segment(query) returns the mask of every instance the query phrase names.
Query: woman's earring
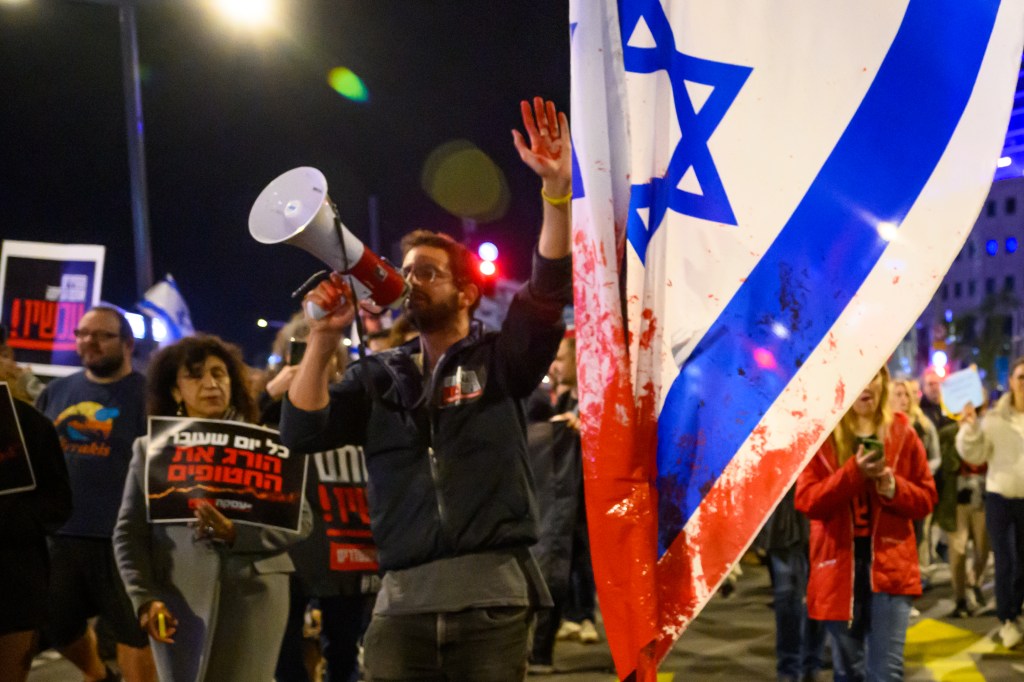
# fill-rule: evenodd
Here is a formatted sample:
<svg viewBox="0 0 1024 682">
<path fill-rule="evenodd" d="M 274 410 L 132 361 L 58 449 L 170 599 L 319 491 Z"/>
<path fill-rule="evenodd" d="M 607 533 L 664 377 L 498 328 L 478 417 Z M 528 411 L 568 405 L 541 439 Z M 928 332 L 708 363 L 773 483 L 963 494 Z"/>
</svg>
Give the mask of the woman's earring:
<svg viewBox="0 0 1024 682">
<path fill-rule="evenodd" d="M 176 416 L 185 416 L 186 412 L 185 411 L 185 406 L 183 401 L 178 401 L 177 405 Z"/>
</svg>

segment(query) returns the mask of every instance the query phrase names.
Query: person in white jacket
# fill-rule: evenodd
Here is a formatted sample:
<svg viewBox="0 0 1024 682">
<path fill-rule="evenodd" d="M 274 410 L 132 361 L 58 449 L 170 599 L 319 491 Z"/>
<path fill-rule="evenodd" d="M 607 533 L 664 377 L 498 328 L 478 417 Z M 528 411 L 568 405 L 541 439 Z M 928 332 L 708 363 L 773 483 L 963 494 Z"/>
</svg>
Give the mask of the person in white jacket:
<svg viewBox="0 0 1024 682">
<path fill-rule="evenodd" d="M 1010 373 L 1010 390 L 979 420 L 974 406 L 968 403 L 964 410 L 956 442 L 957 450 L 964 461 L 976 465 L 988 463 L 985 505 L 988 530 L 994 555 L 996 608 L 997 616 L 1002 623 L 1000 636 L 1005 646 L 1011 649 L 1024 641 L 1024 633 L 1020 619 L 1024 600 L 1024 356 L 1014 361 Z"/>
</svg>

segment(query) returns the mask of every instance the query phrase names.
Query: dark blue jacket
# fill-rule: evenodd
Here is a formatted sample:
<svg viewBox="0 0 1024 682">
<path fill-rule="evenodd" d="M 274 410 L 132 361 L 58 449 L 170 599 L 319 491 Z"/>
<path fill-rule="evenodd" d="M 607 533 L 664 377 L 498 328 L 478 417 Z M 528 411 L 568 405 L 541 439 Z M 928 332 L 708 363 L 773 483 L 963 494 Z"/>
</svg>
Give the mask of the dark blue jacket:
<svg viewBox="0 0 1024 682">
<path fill-rule="evenodd" d="M 522 402 L 540 382 L 555 355 L 564 331 L 561 312 L 571 295 L 569 258 L 551 261 L 536 256 L 531 282 L 515 295 L 500 333 L 486 332 L 477 324 L 442 356 L 430 377 L 423 377 L 412 356 L 420 350 L 418 340 L 352 364 L 341 382 L 331 386 L 329 407 L 316 412 L 304 412 L 285 401 L 280 428 L 282 439 L 294 452 L 312 452 L 345 443 L 363 445 L 369 478 L 368 489 L 371 523 L 381 570 L 409 568 L 442 558 L 492 550 L 530 546 L 537 541 L 537 510 L 527 453 Z"/>
</svg>

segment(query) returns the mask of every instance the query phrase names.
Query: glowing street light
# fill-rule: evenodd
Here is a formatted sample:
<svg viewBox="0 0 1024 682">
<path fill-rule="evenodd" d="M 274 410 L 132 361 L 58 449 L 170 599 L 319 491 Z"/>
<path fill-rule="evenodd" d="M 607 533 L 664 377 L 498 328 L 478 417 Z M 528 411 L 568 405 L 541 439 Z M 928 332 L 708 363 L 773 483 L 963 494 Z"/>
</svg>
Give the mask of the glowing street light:
<svg viewBox="0 0 1024 682">
<path fill-rule="evenodd" d="M 255 28 L 269 25 L 275 17 L 274 4 L 272 0 L 217 0 L 216 7 L 225 18 L 236 24 L 247 27 Z"/>
</svg>

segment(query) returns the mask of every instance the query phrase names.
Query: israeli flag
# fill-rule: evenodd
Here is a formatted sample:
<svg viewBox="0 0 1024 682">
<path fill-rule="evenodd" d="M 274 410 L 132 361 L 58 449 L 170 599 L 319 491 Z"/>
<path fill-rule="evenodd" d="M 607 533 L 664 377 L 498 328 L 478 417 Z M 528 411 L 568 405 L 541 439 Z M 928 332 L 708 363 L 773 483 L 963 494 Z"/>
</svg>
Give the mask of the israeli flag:
<svg viewBox="0 0 1024 682">
<path fill-rule="evenodd" d="M 1024 43 L 1024 0 L 873 0 L 827 4 L 790 0 L 573 0 L 570 11 L 573 86 L 575 301 L 588 510 L 602 607 L 618 674 L 645 680 L 716 589 L 796 476 L 924 309 L 969 233 L 991 183 L 1008 122 Z"/>
<path fill-rule="evenodd" d="M 195 333 L 188 307 L 172 275 L 168 273 L 164 279 L 156 283 L 145 292 L 143 300 L 135 304 L 138 310 L 153 319 L 154 337 L 163 346 Z M 157 328 L 162 325 L 166 330 L 162 338 L 158 338 Z"/>
</svg>

